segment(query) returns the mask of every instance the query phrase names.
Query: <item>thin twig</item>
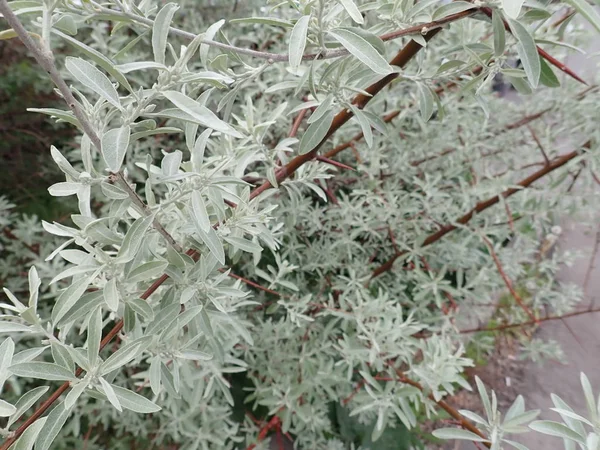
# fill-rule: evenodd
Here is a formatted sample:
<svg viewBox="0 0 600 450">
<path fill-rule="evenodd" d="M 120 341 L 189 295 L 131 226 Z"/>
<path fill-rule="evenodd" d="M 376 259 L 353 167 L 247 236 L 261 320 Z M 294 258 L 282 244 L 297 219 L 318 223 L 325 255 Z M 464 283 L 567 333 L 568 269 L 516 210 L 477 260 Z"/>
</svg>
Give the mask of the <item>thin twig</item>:
<svg viewBox="0 0 600 450">
<path fill-rule="evenodd" d="M 492 244 L 487 237 L 482 235 L 482 239 L 486 245 L 495 264 L 497 269 L 503 280 L 511 295 L 517 303 L 530 318 L 532 321 L 537 322 L 538 320 L 529 308 L 525 304 L 522 298 L 514 288 L 513 283 L 507 275 L 502 266 L 501 262 L 496 253 Z"/>
</svg>

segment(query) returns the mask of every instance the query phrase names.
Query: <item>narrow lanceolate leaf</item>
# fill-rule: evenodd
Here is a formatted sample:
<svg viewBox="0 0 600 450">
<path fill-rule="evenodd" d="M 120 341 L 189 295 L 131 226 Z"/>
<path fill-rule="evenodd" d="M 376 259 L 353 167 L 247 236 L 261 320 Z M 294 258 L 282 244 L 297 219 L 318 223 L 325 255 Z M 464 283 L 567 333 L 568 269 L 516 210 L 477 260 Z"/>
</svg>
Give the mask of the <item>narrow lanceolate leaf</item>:
<svg viewBox="0 0 600 450">
<path fill-rule="evenodd" d="M 540 58 L 541 68 L 540 82 L 544 85 L 548 87 L 560 87 L 560 82 L 554 73 L 552 69 L 546 62 L 543 58 Z"/>
<path fill-rule="evenodd" d="M 73 283 L 60 294 L 52 310 L 52 319 L 53 323 L 58 324 L 63 316 L 72 308 L 85 292 L 91 281 L 91 279 L 86 277 Z"/>
<path fill-rule="evenodd" d="M 101 367 L 100 375 L 105 375 L 118 368 L 126 364 L 138 356 L 149 344 L 152 338 L 150 337 L 143 337 L 133 341 L 122 347 L 108 358 L 104 362 Z"/>
<path fill-rule="evenodd" d="M 35 450 L 48 450 L 50 446 L 62 428 L 70 413 L 70 409 L 65 408 L 65 404 L 60 403 L 53 409 L 47 417 L 47 419 L 43 426 L 35 445 Z"/>
<path fill-rule="evenodd" d="M 47 420 L 44 416 L 36 421 L 25 430 L 17 442 L 9 450 L 31 450 L 35 443 L 39 434 Z"/>
<path fill-rule="evenodd" d="M 507 16 L 513 19 L 517 19 L 520 13 L 524 0 L 502 0 L 502 7 Z"/>
<path fill-rule="evenodd" d="M 193 215 L 197 226 L 204 232 L 208 233 L 211 226 L 209 218 L 204 201 L 200 192 L 201 191 L 194 190 L 191 195 L 191 199 Z"/>
<path fill-rule="evenodd" d="M 529 81 L 533 88 L 537 88 L 540 79 L 541 71 L 541 66 L 540 59 L 533 36 L 529 32 L 520 22 L 509 19 L 509 24 L 513 34 L 518 41 L 517 50 L 522 62 Z"/>
<path fill-rule="evenodd" d="M 28 362 L 12 365 L 9 369 L 10 372 L 18 376 L 23 377 L 34 378 L 53 381 L 67 381 L 75 379 L 74 374 L 64 367 L 57 364 L 42 362 Z"/>
<path fill-rule="evenodd" d="M 488 440 L 482 438 L 474 433 L 467 430 L 452 428 L 441 428 L 443 429 L 434 430 L 432 434 L 436 437 L 440 439 L 456 439 L 473 441 L 478 442 L 488 442 Z"/>
<path fill-rule="evenodd" d="M 4 321 L 0 321 L 0 333 L 24 332 L 30 332 L 31 330 L 29 326 L 20 323 L 14 322 Z"/>
<path fill-rule="evenodd" d="M 476 5 L 472 3 L 458 0 L 453 2 L 445 4 L 436 9 L 432 16 L 433 20 L 438 20 L 453 14 L 456 14 L 476 7 Z"/>
<path fill-rule="evenodd" d="M 210 110 L 196 101 L 177 91 L 166 91 L 162 94 L 182 111 L 190 116 L 201 125 L 224 133 L 236 137 L 242 137 L 242 135 L 229 125 L 220 119 Z"/>
<path fill-rule="evenodd" d="M 168 265 L 168 261 L 162 261 L 158 260 L 148 262 L 141 265 L 132 270 L 128 275 L 127 280 L 129 282 L 135 282 L 148 281 L 161 274 L 162 274 Z"/>
<path fill-rule="evenodd" d="M 195 222 L 197 231 L 199 236 L 203 243 L 207 246 L 211 253 L 220 264 L 225 264 L 225 256 L 223 247 L 222 243 L 214 229 L 210 226 L 207 232 L 200 228 L 200 226 Z"/>
<path fill-rule="evenodd" d="M 433 108 L 435 101 L 434 95 L 431 90 L 428 86 L 421 83 L 417 84 L 419 96 L 419 104 L 421 115 L 424 121 L 428 121 L 431 117 L 433 113 Z"/>
<path fill-rule="evenodd" d="M 370 68 L 376 73 L 386 75 L 394 71 L 393 69 L 378 51 L 375 47 L 360 35 L 348 29 L 336 29 L 329 32 L 329 34 L 341 44 L 354 56 Z"/>
<path fill-rule="evenodd" d="M 119 304 L 119 296 L 117 287 L 116 282 L 116 278 L 113 278 L 108 281 L 104 287 L 103 292 L 104 301 L 111 311 L 117 311 Z"/>
<path fill-rule="evenodd" d="M 222 19 L 208 27 L 205 33 L 205 40 L 213 40 L 216 34 L 224 24 L 226 20 Z M 210 48 L 210 46 L 206 44 L 201 44 L 199 52 L 200 58 L 203 66 L 208 66 L 208 55 Z M 230 23 L 234 23 L 231 20 Z"/>
<path fill-rule="evenodd" d="M 1 399 L 0 400 L 0 417 L 8 417 L 15 413 L 17 408 L 13 405 Z"/>
<path fill-rule="evenodd" d="M 165 64 L 165 54 L 170 25 L 174 14 L 179 7 L 179 6 L 174 3 L 167 3 L 157 14 L 154 23 L 152 33 L 152 44 L 154 59 L 157 63 Z"/>
<path fill-rule="evenodd" d="M 503 21 L 501 14 L 498 10 L 493 10 L 492 16 L 492 20 L 494 43 L 494 52 L 495 56 L 500 56 L 504 53 L 505 45 L 505 29 Z"/>
<path fill-rule="evenodd" d="M 163 70 L 167 70 L 167 67 L 163 64 L 151 61 L 142 61 L 140 62 L 135 62 L 122 64 L 116 67 L 123 73 L 128 73 L 134 71 L 152 69 Z"/>
<path fill-rule="evenodd" d="M 532 422 L 529 426 L 532 430 L 537 431 L 541 433 L 559 437 L 566 439 L 571 440 L 584 444 L 584 437 L 578 433 L 561 423 L 553 421 L 543 420 L 538 421 Z"/>
<path fill-rule="evenodd" d="M 120 249 L 117 255 L 117 259 L 122 262 L 127 262 L 134 258 L 140 247 L 146 232 L 150 226 L 153 220 L 152 216 L 137 218 L 127 233 Z"/>
<path fill-rule="evenodd" d="M 121 406 L 126 409 L 140 413 L 152 413 L 162 410 L 159 406 L 142 396 L 136 393 L 117 386 L 112 386 L 115 394 Z"/>
<path fill-rule="evenodd" d="M 102 336 L 102 308 L 96 308 L 90 318 L 88 326 L 87 346 L 88 352 L 88 360 L 93 368 L 96 364 L 100 347 L 100 343 Z"/>
<path fill-rule="evenodd" d="M 101 141 L 102 155 L 108 169 L 112 172 L 118 172 L 122 166 L 129 145 L 130 135 L 130 126 L 121 126 L 123 127 L 112 129 L 110 130 L 103 135 Z"/>
<path fill-rule="evenodd" d="M 592 6 L 587 0 L 564 0 L 569 4 L 575 8 L 577 12 L 581 14 L 594 28 L 600 32 L 600 14 L 598 11 L 597 7 Z M 596 2 L 598 5 L 598 0 Z"/>
<path fill-rule="evenodd" d="M 2 372 L 10 366 L 14 353 L 14 347 L 15 349 L 14 341 L 9 337 L 4 340 L 0 346 L 0 372 Z"/>
<path fill-rule="evenodd" d="M 309 15 L 300 18 L 294 26 L 290 35 L 289 50 L 289 64 L 295 71 L 300 65 L 305 48 L 306 47 L 307 35 L 310 19 Z"/>
<path fill-rule="evenodd" d="M 107 382 L 103 377 L 100 377 L 99 380 L 102 386 L 102 389 L 109 401 L 118 411 L 122 412 L 122 407 L 112 385 Z"/>
<path fill-rule="evenodd" d="M 81 58 L 67 57 L 65 64 L 70 73 L 80 82 L 113 105 L 120 109 L 121 105 L 117 91 L 111 82 L 108 77 L 91 64 Z"/>
<path fill-rule="evenodd" d="M 189 360 L 204 361 L 213 360 L 213 355 L 201 351 L 195 350 L 185 350 L 178 353 L 177 356 Z"/>
<path fill-rule="evenodd" d="M 329 111 L 318 120 L 312 123 L 303 134 L 299 146 L 299 154 L 305 154 L 317 147 L 325 137 L 333 121 L 334 115 L 334 111 Z"/>
<path fill-rule="evenodd" d="M 7 427 L 9 427 L 21 417 L 38 399 L 48 391 L 49 387 L 47 386 L 39 386 L 29 391 L 19 398 L 19 399 L 15 404 L 16 411 L 10 418 L 7 423 Z"/>
<path fill-rule="evenodd" d="M 360 11 L 356 5 L 353 0 L 339 0 L 342 5 L 346 11 L 353 20 L 354 21 L 359 24 L 363 24 L 364 20 Z"/>
</svg>

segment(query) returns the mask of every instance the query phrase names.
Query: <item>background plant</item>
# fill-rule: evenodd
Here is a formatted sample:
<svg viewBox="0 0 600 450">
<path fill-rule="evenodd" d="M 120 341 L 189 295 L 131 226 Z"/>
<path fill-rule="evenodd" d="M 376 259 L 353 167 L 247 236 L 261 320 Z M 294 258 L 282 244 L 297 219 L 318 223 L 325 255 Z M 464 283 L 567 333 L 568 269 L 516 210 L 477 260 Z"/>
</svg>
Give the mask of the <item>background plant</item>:
<svg viewBox="0 0 600 450">
<path fill-rule="evenodd" d="M 463 370 L 473 363 L 464 353 L 464 336 L 489 343 L 489 332 L 524 327 L 573 314 L 582 294 L 553 280 L 555 271 L 573 255 L 546 250 L 560 232 L 554 226 L 553 211 L 583 212 L 597 201 L 598 91 L 561 62 L 567 52 L 587 38 L 583 27 L 571 19 L 581 16 L 600 30 L 599 16 L 588 3 L 482 3 L 314 1 L 237 4 L 69 1 L 0 1 L 0 10 L 8 24 L 2 38 L 20 38 L 53 82 L 68 109 L 34 108 L 79 130 L 81 137 L 49 152 L 66 179 L 49 187 L 51 196 L 77 198 L 77 209 L 69 221 L 43 222 L 44 230 L 62 241 L 42 257 L 55 266 L 49 296 L 40 295 L 42 262 L 28 270 L 26 294 L 20 280 L 7 285 L 2 325 L 11 335 L 0 345 L 2 380 L 8 382 L 0 412 L 8 419 L 3 447 L 41 448 L 79 446 L 83 437 L 88 448 L 169 445 L 185 448 L 261 448 L 273 441 L 293 440 L 299 448 L 344 448 L 354 445 L 371 446 L 386 434 L 404 432 L 442 409 L 464 428 L 441 437 L 467 436 L 495 449 L 515 441 L 504 439 L 529 420 L 519 399 L 504 422 L 478 382 L 488 419 L 454 409 L 443 397 L 468 386 Z M 494 95 L 490 86 L 498 73 L 531 101 L 512 104 Z M 529 354 L 548 353 L 546 343 L 522 338 Z M 490 305 L 498 306 L 492 325 L 472 329 L 461 325 L 489 319 Z M 497 291 L 511 294 L 496 305 Z"/>
</svg>

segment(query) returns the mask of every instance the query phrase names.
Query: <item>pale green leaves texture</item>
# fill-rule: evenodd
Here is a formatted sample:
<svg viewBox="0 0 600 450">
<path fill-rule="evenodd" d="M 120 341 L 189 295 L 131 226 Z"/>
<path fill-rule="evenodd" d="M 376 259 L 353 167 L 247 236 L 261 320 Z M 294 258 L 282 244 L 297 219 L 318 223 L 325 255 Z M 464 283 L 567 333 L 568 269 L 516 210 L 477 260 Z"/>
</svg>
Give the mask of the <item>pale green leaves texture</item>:
<svg viewBox="0 0 600 450">
<path fill-rule="evenodd" d="M 328 33 L 341 44 L 354 56 L 360 61 L 375 72 L 379 74 L 386 75 L 394 70 L 372 44 L 359 34 L 353 31 L 349 28 L 338 28 Z"/>
<path fill-rule="evenodd" d="M 68 70 L 77 80 L 103 98 L 117 108 L 121 108 L 119 96 L 114 86 L 108 78 L 91 64 L 80 58 L 67 57 L 65 64 Z"/>
<path fill-rule="evenodd" d="M 292 69 L 297 69 L 301 62 L 306 45 L 308 28 L 310 20 L 310 16 L 302 16 L 296 23 L 293 28 L 290 36 L 289 49 L 289 63 Z"/>
<path fill-rule="evenodd" d="M 102 155 L 107 167 L 111 172 L 115 172 L 119 171 L 126 155 L 129 144 L 130 135 L 131 131 L 129 126 L 124 126 L 107 131 L 102 137 Z"/>
</svg>

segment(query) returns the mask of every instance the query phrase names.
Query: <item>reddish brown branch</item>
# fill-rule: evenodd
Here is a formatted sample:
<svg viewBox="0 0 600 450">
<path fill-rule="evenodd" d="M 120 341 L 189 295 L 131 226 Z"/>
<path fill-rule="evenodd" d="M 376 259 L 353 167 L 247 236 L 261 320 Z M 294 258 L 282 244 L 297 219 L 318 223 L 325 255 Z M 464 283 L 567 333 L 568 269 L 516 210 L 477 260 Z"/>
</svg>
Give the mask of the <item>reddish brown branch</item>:
<svg viewBox="0 0 600 450">
<path fill-rule="evenodd" d="M 459 334 L 467 334 L 481 332 L 486 332 L 503 331 L 509 329 L 533 325 L 548 321 L 561 320 L 566 318 L 573 317 L 590 313 L 595 313 L 600 312 L 600 308 L 596 308 L 594 309 L 588 309 L 556 316 L 549 316 L 533 320 L 512 324 L 505 324 L 492 327 L 481 327 L 459 330 Z"/>
<path fill-rule="evenodd" d="M 473 216 L 480 213 L 499 202 L 499 197 L 508 198 L 521 190 L 528 187 L 536 181 L 557 169 L 563 166 L 581 154 L 578 149 L 555 159 L 552 163 L 546 166 L 517 183 L 520 188 L 511 188 L 507 189 L 498 195 L 478 203 L 475 207 L 456 221 L 457 224 L 463 225 L 470 221 Z M 428 236 L 421 245 L 423 247 L 427 246 L 439 240 L 447 234 L 458 228 L 458 225 L 451 224 L 447 224 L 434 233 Z M 392 269 L 394 263 L 399 257 L 403 256 L 406 252 L 396 252 L 391 258 L 373 271 L 371 278 L 372 279 Z M 590 145 L 588 141 L 584 146 Z"/>
</svg>

